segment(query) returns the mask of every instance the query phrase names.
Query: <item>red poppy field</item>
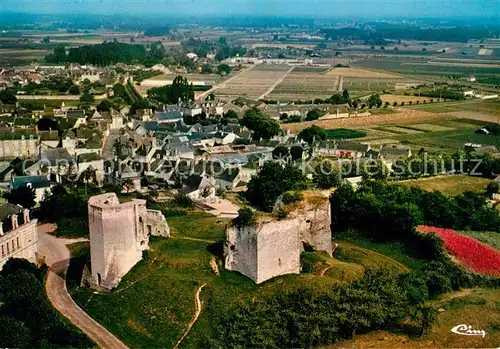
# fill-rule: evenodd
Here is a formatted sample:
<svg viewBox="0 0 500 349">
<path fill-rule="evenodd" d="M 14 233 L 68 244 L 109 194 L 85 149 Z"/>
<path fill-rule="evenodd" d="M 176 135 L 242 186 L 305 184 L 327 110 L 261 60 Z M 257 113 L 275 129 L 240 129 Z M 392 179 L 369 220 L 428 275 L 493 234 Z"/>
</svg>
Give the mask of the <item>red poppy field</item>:
<svg viewBox="0 0 500 349">
<path fill-rule="evenodd" d="M 500 251 L 497 250 L 472 238 L 461 234 L 451 229 L 447 229 L 429 226 L 425 226 L 421 225 L 416 229 L 420 232 L 425 233 L 434 233 L 442 239 L 445 247 L 459 262 L 472 271 L 479 273 L 496 276 L 500 276 Z"/>
</svg>

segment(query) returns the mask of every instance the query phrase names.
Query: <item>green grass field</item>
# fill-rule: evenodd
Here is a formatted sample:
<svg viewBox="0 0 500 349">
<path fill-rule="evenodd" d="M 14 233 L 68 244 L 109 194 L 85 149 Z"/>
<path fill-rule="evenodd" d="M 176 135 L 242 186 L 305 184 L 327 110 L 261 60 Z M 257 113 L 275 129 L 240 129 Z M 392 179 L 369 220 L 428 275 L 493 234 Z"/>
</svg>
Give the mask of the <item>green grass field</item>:
<svg viewBox="0 0 500 349">
<path fill-rule="evenodd" d="M 490 181 L 489 179 L 478 177 L 462 175 L 451 175 L 449 176 L 440 176 L 410 180 L 401 181 L 396 183 L 408 187 L 417 186 L 427 191 L 439 191 L 448 196 L 456 196 L 461 194 L 466 191 L 471 191 L 479 193 L 484 193 L 487 185 Z"/>
<path fill-rule="evenodd" d="M 122 280 L 118 288 L 112 292 L 94 294 L 91 289 L 77 287 L 73 282 L 68 281 L 71 295 L 82 308 L 132 348 L 171 347 L 182 334 L 195 311 L 194 298 L 195 291 L 201 284 L 207 283 L 201 294 L 203 308 L 199 318 L 182 344 L 186 348 L 197 348 L 215 331 L 222 318 L 242 302 L 249 302 L 256 298 L 301 287 L 324 290 L 342 282 L 351 282 L 362 276 L 366 268 L 385 269 L 398 273 L 409 269 L 388 256 L 342 241 L 338 250 L 342 258 L 331 258 L 324 253 L 312 252 L 304 253 L 302 257 L 304 272 L 300 275 L 287 275 L 256 285 L 249 279 L 239 274 L 224 270 L 219 260 L 220 277 L 210 268 L 210 260 L 220 253 L 220 245 L 209 242 L 223 239 L 226 221 L 203 214 L 192 214 L 187 216 L 168 218 L 172 236 L 168 239 L 152 238 L 147 258 L 134 267 Z M 85 261 L 84 242 L 81 246 L 72 245 L 72 250 Z"/>
<path fill-rule="evenodd" d="M 337 128 L 339 129 L 329 129 L 325 130 L 328 139 L 344 139 L 361 138 L 366 136 L 366 133 L 362 131 L 347 129 L 341 128 Z"/>
</svg>

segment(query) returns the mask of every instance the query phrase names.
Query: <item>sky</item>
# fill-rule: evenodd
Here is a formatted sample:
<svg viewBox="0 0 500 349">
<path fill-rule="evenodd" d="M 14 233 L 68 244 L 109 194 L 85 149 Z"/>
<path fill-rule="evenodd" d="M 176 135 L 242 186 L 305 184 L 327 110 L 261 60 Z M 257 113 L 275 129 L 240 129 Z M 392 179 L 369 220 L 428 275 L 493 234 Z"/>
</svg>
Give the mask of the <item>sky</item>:
<svg viewBox="0 0 500 349">
<path fill-rule="evenodd" d="M 344 17 L 368 17 L 377 18 L 400 17 L 473 17 L 487 16 L 500 18 L 500 0 L 141 0 L 0 0 L 0 12 L 15 12 L 73 14 L 84 13 L 107 14 L 116 14 L 193 15 L 197 16 L 210 15 L 247 15 L 251 16 L 268 15 L 278 16 L 325 17 L 339 18 Z"/>
</svg>

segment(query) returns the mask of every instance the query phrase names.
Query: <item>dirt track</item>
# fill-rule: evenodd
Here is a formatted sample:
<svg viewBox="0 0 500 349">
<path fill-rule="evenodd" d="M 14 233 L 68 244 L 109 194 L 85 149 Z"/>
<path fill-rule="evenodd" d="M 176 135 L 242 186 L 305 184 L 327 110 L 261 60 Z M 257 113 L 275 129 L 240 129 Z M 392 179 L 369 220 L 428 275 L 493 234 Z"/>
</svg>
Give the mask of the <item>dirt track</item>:
<svg viewBox="0 0 500 349">
<path fill-rule="evenodd" d="M 427 120 L 440 119 L 445 120 L 455 118 L 453 116 L 407 109 L 396 109 L 395 113 L 376 115 L 357 117 L 352 117 L 340 119 L 320 120 L 306 122 L 286 124 L 282 124 L 281 129 L 288 130 L 293 133 L 299 132 L 301 130 L 312 125 L 316 125 L 326 129 L 345 127 L 367 126 L 372 125 L 391 124 L 396 123 L 400 124 L 405 123 L 413 123 Z"/>
</svg>

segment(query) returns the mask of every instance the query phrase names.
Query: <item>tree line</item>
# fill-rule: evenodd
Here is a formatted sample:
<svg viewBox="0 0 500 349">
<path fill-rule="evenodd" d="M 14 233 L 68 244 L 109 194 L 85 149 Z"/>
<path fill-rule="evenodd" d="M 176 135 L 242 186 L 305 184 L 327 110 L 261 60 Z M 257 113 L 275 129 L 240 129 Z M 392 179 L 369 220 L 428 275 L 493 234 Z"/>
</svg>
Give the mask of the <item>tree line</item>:
<svg viewBox="0 0 500 349">
<path fill-rule="evenodd" d="M 52 63 L 68 63 L 91 64 L 100 66 L 104 66 L 119 63 L 138 63 L 149 64 L 161 61 L 165 56 L 165 47 L 160 43 L 154 43 L 146 45 L 138 44 L 130 44 L 115 42 L 103 42 L 102 44 L 88 45 L 77 47 L 69 48 L 68 53 L 64 46 L 59 46 L 55 48 L 53 53 L 45 57 L 46 61 Z"/>
</svg>

